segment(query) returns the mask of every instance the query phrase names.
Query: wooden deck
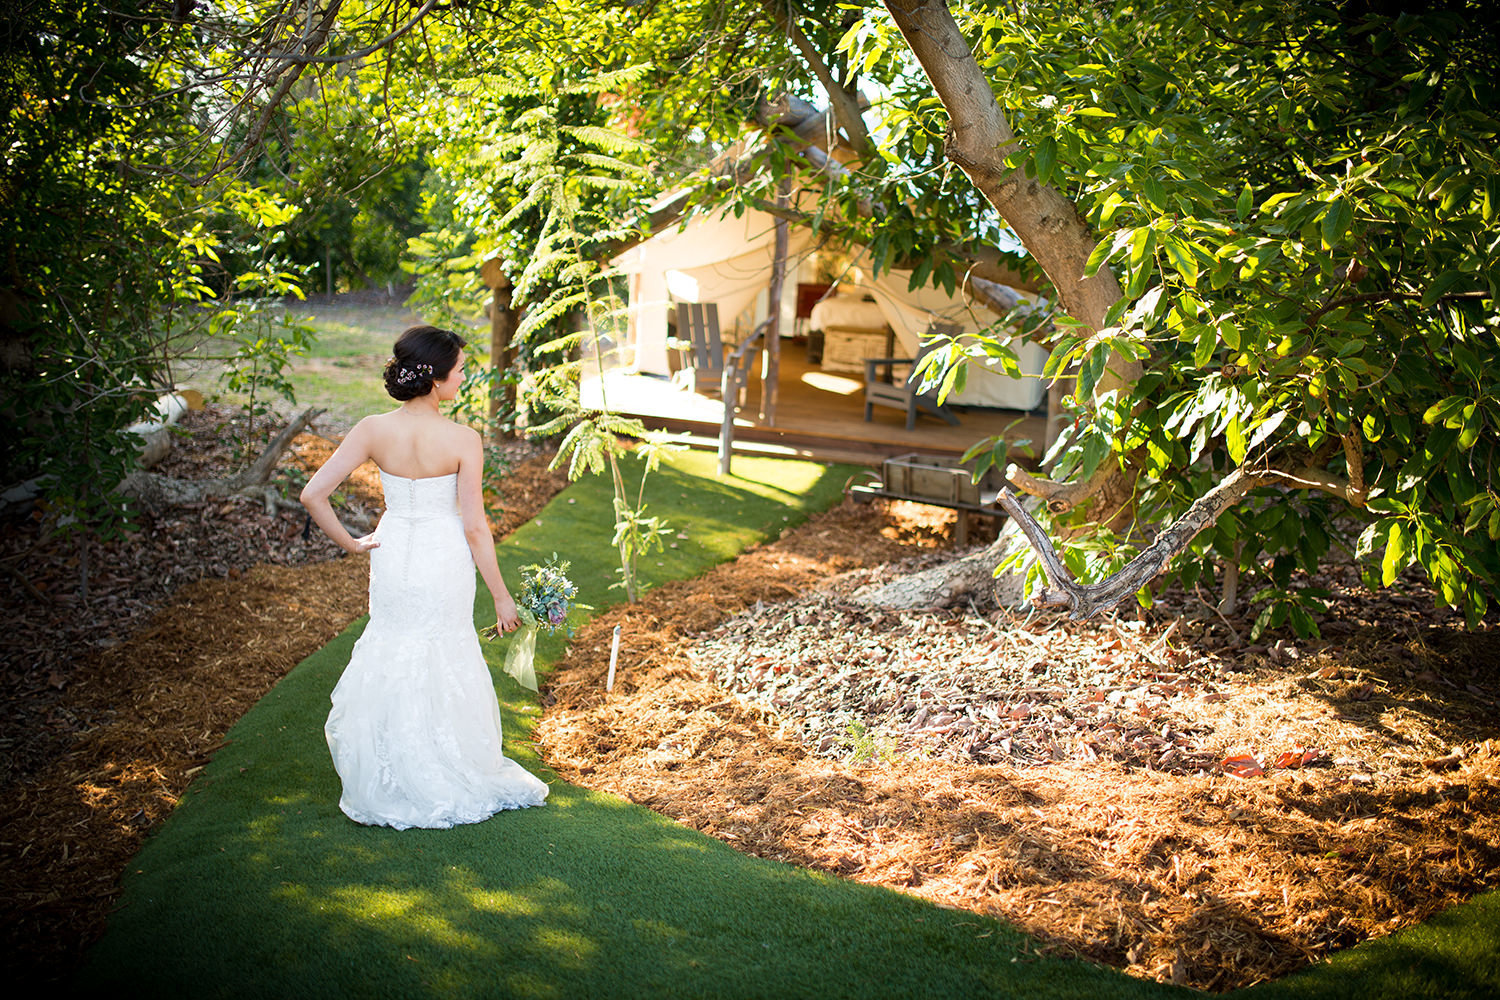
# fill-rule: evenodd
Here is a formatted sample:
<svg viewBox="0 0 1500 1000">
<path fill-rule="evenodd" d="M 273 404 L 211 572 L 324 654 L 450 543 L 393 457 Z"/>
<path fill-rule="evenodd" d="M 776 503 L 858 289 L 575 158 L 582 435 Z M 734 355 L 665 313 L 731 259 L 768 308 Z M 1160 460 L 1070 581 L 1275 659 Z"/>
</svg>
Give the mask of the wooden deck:
<svg viewBox="0 0 1500 1000">
<path fill-rule="evenodd" d="M 1003 434 L 1010 440 L 1029 439 L 1039 448 L 1046 424 L 1043 415 L 978 407 L 954 408 L 960 422 L 956 428 L 928 414 L 919 414 L 914 429 L 906 431 L 904 412 L 876 406 L 871 423 L 863 420 L 863 381 L 853 376 L 823 372 L 819 366 L 807 364 L 802 348 L 787 342 L 781 356 L 776 422 L 772 427 L 759 419 L 761 381 L 756 377 L 735 422 L 735 450 L 855 463 L 878 463 L 882 458 L 911 452 L 957 456 L 981 438 Z M 597 408 L 607 403 L 610 410 L 640 417 L 649 427 L 687 433 L 694 444 L 711 447 L 717 444 L 724 411 L 721 400 L 680 388 L 667 378 L 616 371 L 583 380 L 583 405 Z"/>
</svg>

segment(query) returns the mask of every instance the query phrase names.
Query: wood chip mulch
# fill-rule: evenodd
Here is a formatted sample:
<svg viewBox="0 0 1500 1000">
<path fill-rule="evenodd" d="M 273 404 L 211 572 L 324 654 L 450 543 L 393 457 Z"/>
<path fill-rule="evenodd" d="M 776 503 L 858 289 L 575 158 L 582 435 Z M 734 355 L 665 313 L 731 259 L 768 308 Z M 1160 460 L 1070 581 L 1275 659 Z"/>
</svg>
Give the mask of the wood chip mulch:
<svg viewBox="0 0 1500 1000">
<path fill-rule="evenodd" d="M 51 985 L 62 981 L 99 933 L 118 893 L 120 874 L 147 834 L 168 815 L 189 781 L 221 745 L 226 731 L 292 667 L 320 648 L 366 611 L 368 558 L 343 556 L 338 548 L 294 511 L 267 515 L 263 502 L 233 498 L 177 509 L 143 520 L 140 530 L 118 541 L 93 545 L 88 602 L 80 594 L 76 544 L 38 541 L 41 516 L 8 525 L 0 544 L 0 555 L 28 551 L 23 570 L 46 599 L 40 603 L 15 576 L 0 581 L 6 620 L 16 623 L 1 659 L 0 780 L 8 806 L 0 822 L 1 948 L 11 981 Z M 566 484 L 566 472 L 547 470 L 550 453 L 531 443 L 503 445 L 493 457 L 506 464 L 500 496 L 486 496 L 497 539 L 527 521 Z M 186 478 L 220 477 L 236 467 L 234 412 L 211 407 L 184 417 L 185 435 L 159 471 Z M 291 496 L 336 444 L 316 433 L 296 439 L 281 476 Z M 353 513 L 377 516 L 384 503 L 373 465 L 351 475 L 342 500 Z"/>
<path fill-rule="evenodd" d="M 916 615 L 875 612 L 849 601 L 857 587 L 905 569 L 915 506 L 841 507 L 697 580 L 669 584 L 584 626 L 550 682 L 538 744 L 564 779 L 626 797 L 754 854 L 816 868 L 1002 918 L 1042 938 L 1047 949 L 1107 963 L 1138 976 L 1218 992 L 1281 976 L 1341 948 L 1394 931 L 1500 883 L 1500 733 L 1494 711 L 1500 668 L 1496 623 L 1469 635 L 1412 580 L 1404 595 L 1358 593 L 1348 577 L 1316 643 L 1279 635 L 1249 647 L 1201 602 L 1169 596 L 1150 617 L 1082 625 L 979 608 Z M 616 689 L 603 692 L 614 625 L 623 626 Z M 1234 777 L 1222 762 L 1250 758 L 1263 774 Z"/>
</svg>

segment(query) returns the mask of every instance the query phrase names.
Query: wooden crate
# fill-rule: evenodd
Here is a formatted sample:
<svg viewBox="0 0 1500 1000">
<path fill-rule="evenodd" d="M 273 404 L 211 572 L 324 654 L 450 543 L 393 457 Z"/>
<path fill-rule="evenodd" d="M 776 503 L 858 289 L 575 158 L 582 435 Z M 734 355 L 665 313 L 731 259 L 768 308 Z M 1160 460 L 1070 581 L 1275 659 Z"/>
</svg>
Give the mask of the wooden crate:
<svg viewBox="0 0 1500 1000">
<path fill-rule="evenodd" d="M 959 464 L 957 459 L 940 456 L 926 456 L 916 453 L 908 453 L 884 460 L 882 471 L 885 490 L 896 494 L 933 500 L 940 503 L 981 504 L 981 485 L 972 482 L 972 470 Z"/>
</svg>

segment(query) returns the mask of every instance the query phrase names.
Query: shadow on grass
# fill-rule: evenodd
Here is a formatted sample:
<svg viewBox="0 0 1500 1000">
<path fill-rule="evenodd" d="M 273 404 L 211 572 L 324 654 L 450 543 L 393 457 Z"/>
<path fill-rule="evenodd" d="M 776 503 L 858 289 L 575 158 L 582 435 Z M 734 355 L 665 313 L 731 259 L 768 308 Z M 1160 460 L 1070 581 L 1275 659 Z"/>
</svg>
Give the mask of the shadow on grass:
<svg viewBox="0 0 1500 1000">
<path fill-rule="evenodd" d="M 1349 998 L 1353 1000 L 1396 1000 L 1402 998 L 1492 998 L 1500 995 L 1500 893 L 1493 891 L 1445 911 L 1420 925 L 1383 939 L 1370 941 L 1284 979 L 1230 994 L 1248 1000 L 1300 1000 L 1304 998 Z"/>
</svg>

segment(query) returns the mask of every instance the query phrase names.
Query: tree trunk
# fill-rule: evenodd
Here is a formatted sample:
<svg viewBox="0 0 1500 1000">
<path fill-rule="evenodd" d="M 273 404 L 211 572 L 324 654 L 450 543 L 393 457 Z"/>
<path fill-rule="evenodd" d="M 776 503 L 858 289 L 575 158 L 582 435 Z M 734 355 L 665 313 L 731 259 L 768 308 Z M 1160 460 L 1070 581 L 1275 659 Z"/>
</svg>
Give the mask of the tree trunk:
<svg viewBox="0 0 1500 1000">
<path fill-rule="evenodd" d="M 945 3 L 928 0 L 887 0 L 886 6 L 928 76 L 951 119 L 944 152 L 967 175 L 1013 229 L 1055 287 L 1064 312 L 1094 329 L 1103 328 L 1106 311 L 1120 298 L 1121 290 L 1113 272 L 1102 267 L 1091 277 L 1083 277 L 1084 266 L 1098 240 L 1072 202 L 1055 189 L 1006 166 L 1004 157 L 1020 147 L 983 73 Z M 1120 367 L 1117 374 L 1128 383 L 1140 374 L 1138 365 L 1134 372 Z"/>
<path fill-rule="evenodd" d="M 969 46 L 943 0 L 885 0 L 888 11 L 932 83 L 951 120 L 944 153 L 959 166 L 1017 234 L 1056 289 L 1059 305 L 1067 314 L 1094 330 L 1104 328 L 1106 312 L 1122 295 L 1113 272 L 1103 266 L 1091 277 L 1084 277 L 1085 265 L 1098 240 L 1073 203 L 1058 191 L 1005 165 L 1005 159 L 1019 144 Z M 996 599 L 1009 605 L 1020 599 L 1023 583 L 1013 576 L 992 578 L 992 568 L 1026 542 L 1019 520 L 1009 519 L 995 542 L 986 549 L 856 596 L 862 603 L 895 609 L 948 606 L 984 587 L 994 587 Z M 1098 495 L 1096 507 L 1106 514 L 1117 513 L 1109 504 L 1128 503 L 1128 483 L 1111 463 L 1104 463 L 1089 482 L 1058 484 L 1026 476 L 1027 490 L 1041 497 L 1054 511 L 1063 511 Z M 1114 356 L 1096 385 L 1096 393 L 1131 387 L 1142 374 L 1140 363 Z M 1056 437 L 1058 412 L 1055 388 L 1049 395 L 1048 444 Z"/>
<path fill-rule="evenodd" d="M 515 359 L 514 336 L 517 325 L 516 311 L 512 307 L 512 285 L 499 260 L 491 258 L 482 265 L 481 276 L 492 291 L 491 312 L 490 362 L 495 379 L 492 383 L 488 406 L 488 431 L 492 435 L 508 441 L 516 437 L 513 429 L 500 430 L 496 427 L 498 416 L 503 409 L 515 414 L 516 395 L 514 385 L 500 383 L 499 376 L 513 365 Z"/>
<path fill-rule="evenodd" d="M 1016 233 L 1056 289 L 1061 309 L 1093 331 L 1103 328 L 1107 311 L 1122 295 L 1113 271 L 1101 266 L 1092 277 L 1084 277 L 1086 263 L 1098 240 L 1072 202 L 1057 190 L 1005 165 L 1005 157 L 1020 146 L 968 44 L 943 0 L 886 0 L 886 7 L 932 83 L 951 120 L 944 149 L 948 159 L 958 165 Z M 1069 509 L 1105 489 L 1120 473 L 1105 462 L 1088 483 L 1055 484 L 1031 480 L 1053 509 Z M 1140 362 L 1112 355 L 1095 388 L 1096 395 L 1133 386 L 1142 375 Z"/>
<path fill-rule="evenodd" d="M 789 240 L 788 223 L 779 217 L 775 224 L 773 263 L 768 295 L 768 310 L 769 320 L 764 347 L 767 359 L 766 374 L 762 380 L 760 416 L 768 426 L 775 426 L 778 389 L 781 328 L 782 296 L 786 276 Z M 784 205 L 789 199 L 790 183 L 784 178 L 778 191 L 777 202 Z M 726 409 L 733 409 L 733 400 L 725 399 Z"/>
</svg>

